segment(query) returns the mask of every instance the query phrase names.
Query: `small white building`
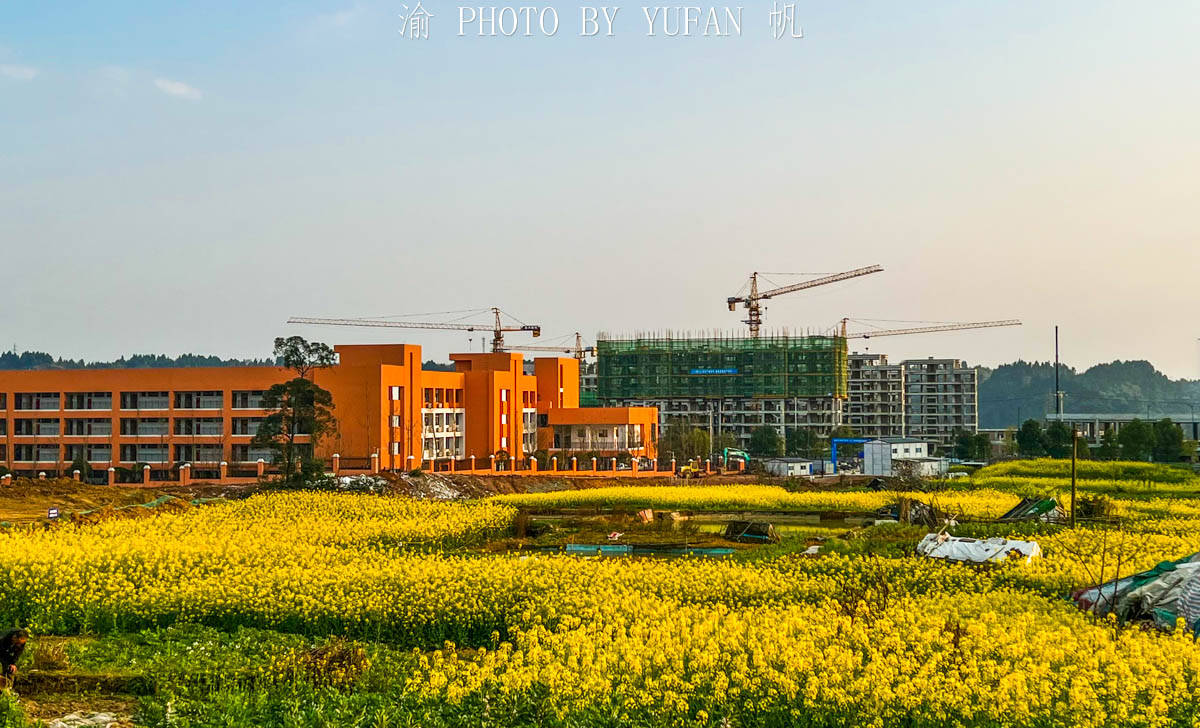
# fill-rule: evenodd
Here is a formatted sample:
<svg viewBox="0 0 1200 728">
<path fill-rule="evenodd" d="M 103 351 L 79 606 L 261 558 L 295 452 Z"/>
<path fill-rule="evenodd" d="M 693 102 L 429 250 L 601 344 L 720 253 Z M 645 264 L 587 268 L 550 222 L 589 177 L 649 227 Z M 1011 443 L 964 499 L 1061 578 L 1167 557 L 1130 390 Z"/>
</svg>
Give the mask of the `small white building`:
<svg viewBox="0 0 1200 728">
<path fill-rule="evenodd" d="M 911 459 L 926 458 L 930 456 L 930 450 L 928 441 L 915 438 L 903 437 L 883 438 L 879 440 L 890 445 L 891 455 L 893 459 Z"/>
<path fill-rule="evenodd" d="M 817 461 L 801 458 L 773 458 L 764 461 L 764 468 L 768 474 L 778 477 L 788 477 L 811 476 L 816 472 Z"/>
<path fill-rule="evenodd" d="M 899 463 L 904 463 L 906 468 L 911 469 L 912 474 L 927 477 L 944 475 L 948 469 L 948 463 L 945 459 L 929 457 L 929 445 L 926 441 L 913 438 L 882 438 L 868 442 L 863 445 L 863 467 L 862 471 L 864 475 L 887 476 L 898 475 Z"/>
</svg>

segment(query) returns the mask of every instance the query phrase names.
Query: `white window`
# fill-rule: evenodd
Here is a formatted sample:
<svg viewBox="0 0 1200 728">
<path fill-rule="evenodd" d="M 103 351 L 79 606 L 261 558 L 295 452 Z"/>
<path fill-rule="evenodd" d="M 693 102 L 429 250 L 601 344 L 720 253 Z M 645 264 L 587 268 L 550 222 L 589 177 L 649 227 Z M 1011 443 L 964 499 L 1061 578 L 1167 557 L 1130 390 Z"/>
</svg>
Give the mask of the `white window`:
<svg viewBox="0 0 1200 728">
<path fill-rule="evenodd" d="M 500 441 L 501 449 L 507 449 L 507 437 L 501 437 Z"/>
<path fill-rule="evenodd" d="M 390 394 L 390 398 L 392 401 L 396 401 L 400 400 L 400 386 L 391 386 L 389 389 Z"/>
</svg>

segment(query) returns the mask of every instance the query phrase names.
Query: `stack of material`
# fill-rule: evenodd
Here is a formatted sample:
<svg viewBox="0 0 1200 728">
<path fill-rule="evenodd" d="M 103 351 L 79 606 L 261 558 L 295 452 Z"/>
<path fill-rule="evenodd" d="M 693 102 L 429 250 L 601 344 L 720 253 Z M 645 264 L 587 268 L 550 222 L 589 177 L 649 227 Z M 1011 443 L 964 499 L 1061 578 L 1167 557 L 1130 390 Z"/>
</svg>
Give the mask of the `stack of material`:
<svg viewBox="0 0 1200 728">
<path fill-rule="evenodd" d="M 947 514 L 938 511 L 927 503 L 913 498 L 901 497 L 893 504 L 880 509 L 876 512 L 877 522 L 886 522 L 893 521 L 904 524 L 917 524 L 935 528 L 941 524 L 948 518 Z"/>
<path fill-rule="evenodd" d="M 1040 546 L 1035 542 L 993 538 L 983 540 L 955 537 L 943 532 L 927 534 L 917 546 L 917 554 L 931 558 L 974 563 L 1000 562 L 1010 558 L 1023 558 L 1028 564 L 1032 559 L 1042 556 Z"/>
<path fill-rule="evenodd" d="M 1188 630 L 1200 630 L 1200 552 L 1178 560 L 1162 562 L 1150 570 L 1076 591 L 1071 595 L 1080 609 L 1102 615 L 1113 613 L 1124 621 L 1152 621 L 1161 628 L 1174 629 L 1177 619 L 1183 618 Z"/>
<path fill-rule="evenodd" d="M 1067 514 L 1054 498 L 1024 498 L 1011 510 L 999 518 L 1000 521 L 1038 521 L 1046 523 L 1063 523 L 1067 518 Z"/>
<path fill-rule="evenodd" d="M 780 539 L 772 524 L 763 522 L 733 521 L 728 523 L 724 535 L 726 539 L 741 543 L 778 543 Z"/>
</svg>

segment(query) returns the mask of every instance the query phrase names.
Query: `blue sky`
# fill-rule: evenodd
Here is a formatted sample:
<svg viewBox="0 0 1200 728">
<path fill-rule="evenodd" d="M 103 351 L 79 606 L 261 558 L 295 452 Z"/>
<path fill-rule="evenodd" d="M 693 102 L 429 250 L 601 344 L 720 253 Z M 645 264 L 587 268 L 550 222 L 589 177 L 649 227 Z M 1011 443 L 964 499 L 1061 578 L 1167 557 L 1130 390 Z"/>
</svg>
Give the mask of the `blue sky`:
<svg viewBox="0 0 1200 728">
<path fill-rule="evenodd" d="M 263 355 L 275 335 L 296 332 L 334 342 L 402 340 L 425 344 L 433 357 L 467 347 L 467 335 L 286 327 L 288 315 L 362 316 L 501 307 L 557 337 L 576 331 L 704 330 L 739 326 L 723 304 L 753 270 L 819 274 L 880 262 L 886 273 L 772 301 L 768 324 L 825 328 L 840 318 L 953 321 L 1021 317 L 1023 328 L 874 340 L 870 348 L 897 356 L 956 356 L 981 364 L 1051 357 L 1053 324 L 1063 326 L 1064 360 L 1074 364 L 1146 357 L 1173 376 L 1200 376 L 1195 284 L 1200 269 L 1195 208 L 1200 158 L 1199 11 L 1194 2 L 922 2 L 797 3 L 804 39 L 772 40 L 766 3 L 745 3 L 743 35 L 729 38 L 647 38 L 640 7 L 621 3 L 614 38 L 578 38 L 579 3 L 554 2 L 563 24 L 555 38 L 456 37 L 457 4 L 432 0 L 431 38 L 420 42 L 400 37 L 400 2 L 182 3 L 6 3 L 0 11 L 0 230 L 8 301 L 0 345 L 94 358 L 144 351 Z"/>
</svg>

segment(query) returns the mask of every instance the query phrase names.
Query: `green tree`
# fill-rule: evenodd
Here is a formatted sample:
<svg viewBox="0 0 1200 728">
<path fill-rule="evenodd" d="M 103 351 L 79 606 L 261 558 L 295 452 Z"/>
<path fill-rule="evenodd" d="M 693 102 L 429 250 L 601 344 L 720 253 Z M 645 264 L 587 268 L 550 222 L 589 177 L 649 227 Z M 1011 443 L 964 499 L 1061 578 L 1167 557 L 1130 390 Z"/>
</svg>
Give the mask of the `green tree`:
<svg viewBox="0 0 1200 728">
<path fill-rule="evenodd" d="M 843 424 L 831 429 L 830 438 L 856 438 L 859 436 L 852 426 Z"/>
<path fill-rule="evenodd" d="M 697 457 L 707 457 L 710 453 L 711 444 L 707 430 L 678 423 L 668 425 L 663 431 L 659 445 L 659 452 L 668 457 L 672 457 L 680 461 L 690 460 Z"/>
<path fill-rule="evenodd" d="M 1046 447 L 1045 434 L 1040 423 L 1036 420 L 1030 419 L 1024 422 L 1016 434 L 1016 438 L 1019 456 L 1027 458 L 1038 457 L 1046 455 Z"/>
<path fill-rule="evenodd" d="M 333 366 L 336 362 L 336 354 L 328 345 L 318 342 L 309 342 L 299 335 L 285 338 L 281 337 L 274 339 L 274 355 L 277 362 L 282 366 L 295 371 L 300 378 L 308 378 L 308 374 L 313 370 Z"/>
<path fill-rule="evenodd" d="M 332 365 L 335 360 L 332 350 L 324 344 L 307 342 L 301 336 L 275 339 L 275 354 L 277 361 L 296 372 L 297 376 L 289 381 L 274 385 L 263 394 L 261 407 L 269 413 L 263 419 L 251 444 L 257 447 L 269 448 L 277 454 L 275 460 L 284 479 L 290 481 L 303 478 L 318 465 L 313 459 L 313 452 L 320 439 L 334 430 L 337 424 L 332 411 L 334 406 L 331 393 L 307 378 L 312 371 Z M 308 443 L 297 443 L 297 437 L 307 435 Z"/>
<path fill-rule="evenodd" d="M 973 436 L 968 432 L 964 430 L 960 430 L 955 433 L 954 437 L 953 456 L 960 460 L 967 460 L 971 459 L 973 443 Z"/>
<path fill-rule="evenodd" d="M 737 440 L 731 433 L 725 432 L 719 432 L 714 436 L 712 447 L 714 452 L 720 452 L 727 448 L 732 449 L 738 448 Z"/>
<path fill-rule="evenodd" d="M 990 438 L 985 433 L 976 433 L 972 438 L 972 442 L 970 454 L 972 460 L 981 461 L 986 461 L 991 459 L 991 454 L 992 446 Z"/>
<path fill-rule="evenodd" d="M 785 442 L 774 427 L 765 425 L 754 429 L 751 433 L 748 447 L 750 454 L 761 457 L 777 457 L 784 453 Z"/>
<path fill-rule="evenodd" d="M 809 428 L 794 427 L 786 429 L 785 436 L 785 454 L 792 457 L 820 457 L 821 440 L 815 431 Z"/>
<path fill-rule="evenodd" d="M 1086 437 L 1081 435 L 1076 438 L 1076 450 L 1075 450 L 1077 459 L 1089 459 L 1092 455 L 1090 444 Z"/>
<path fill-rule="evenodd" d="M 1071 428 L 1062 421 L 1054 421 L 1044 430 L 1044 438 L 1046 450 L 1050 457 L 1060 459 L 1071 457 L 1072 445 L 1074 434 Z"/>
<path fill-rule="evenodd" d="M 1184 439 L 1181 427 L 1167 417 L 1153 424 L 1154 436 L 1153 457 L 1156 462 L 1178 462 L 1183 458 L 1184 450 Z"/>
<path fill-rule="evenodd" d="M 80 446 L 80 450 L 76 455 L 68 469 L 68 473 L 72 474 L 77 469 L 80 473 L 80 480 L 86 483 L 91 476 L 91 469 L 84 452 L 84 448 Z"/>
<path fill-rule="evenodd" d="M 1121 449 L 1121 457 L 1126 460 L 1145 461 L 1152 455 L 1155 442 L 1154 428 L 1147 422 L 1136 418 L 1120 428 L 1117 438 Z"/>
<path fill-rule="evenodd" d="M 1115 432 L 1112 428 L 1108 428 L 1104 432 L 1101 438 L 1099 446 L 1095 452 L 1097 459 L 1108 460 L 1117 460 L 1120 456 L 1120 446 Z"/>
</svg>

